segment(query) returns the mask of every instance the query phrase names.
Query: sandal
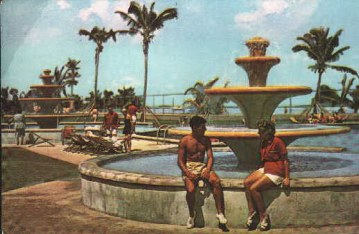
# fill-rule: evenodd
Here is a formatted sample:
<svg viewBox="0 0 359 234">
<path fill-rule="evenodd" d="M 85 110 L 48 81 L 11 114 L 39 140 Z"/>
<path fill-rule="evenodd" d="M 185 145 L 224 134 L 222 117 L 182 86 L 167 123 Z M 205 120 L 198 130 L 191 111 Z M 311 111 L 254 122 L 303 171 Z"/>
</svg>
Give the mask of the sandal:
<svg viewBox="0 0 359 234">
<path fill-rule="evenodd" d="M 266 231 L 270 229 L 271 223 L 270 225 L 270 220 L 268 215 L 266 215 L 266 216 L 260 223 L 260 231 Z"/>
</svg>

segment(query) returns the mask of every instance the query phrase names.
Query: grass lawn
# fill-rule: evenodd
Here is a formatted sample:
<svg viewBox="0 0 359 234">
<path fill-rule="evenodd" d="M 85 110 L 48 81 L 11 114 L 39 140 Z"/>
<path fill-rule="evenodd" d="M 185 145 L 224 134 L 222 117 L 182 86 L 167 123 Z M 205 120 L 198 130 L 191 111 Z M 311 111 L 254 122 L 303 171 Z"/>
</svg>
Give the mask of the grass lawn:
<svg viewBox="0 0 359 234">
<path fill-rule="evenodd" d="M 22 148 L 11 147 L 2 148 L 1 158 L 2 164 L 2 186 L 1 188 L 2 192 L 40 183 L 58 180 L 68 180 L 79 179 L 78 167 L 72 164 L 47 157 L 27 150 Z"/>
</svg>

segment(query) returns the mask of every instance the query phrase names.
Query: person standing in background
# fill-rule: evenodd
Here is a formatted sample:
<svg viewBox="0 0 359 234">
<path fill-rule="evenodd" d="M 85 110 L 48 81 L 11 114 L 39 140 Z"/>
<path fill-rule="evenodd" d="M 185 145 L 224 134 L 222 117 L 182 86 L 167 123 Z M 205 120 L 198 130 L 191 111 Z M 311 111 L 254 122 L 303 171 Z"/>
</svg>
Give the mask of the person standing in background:
<svg viewBox="0 0 359 234">
<path fill-rule="evenodd" d="M 9 120 L 9 123 L 14 122 L 15 135 L 16 139 L 16 144 L 19 145 L 19 144 L 23 145 L 24 143 L 25 132 L 26 126 L 26 122 L 24 114 L 22 114 L 22 110 L 19 108 L 18 107 L 17 112 L 14 116 L 14 117 Z M 20 140 L 21 138 L 21 142 Z"/>
<path fill-rule="evenodd" d="M 117 135 L 117 129 L 119 125 L 119 123 L 118 125 L 119 119 L 118 115 L 114 110 L 113 112 L 113 108 L 110 104 L 108 107 L 108 112 L 104 117 L 103 127 L 106 131 L 106 135 L 111 138 L 112 137 L 116 137 Z"/>
</svg>

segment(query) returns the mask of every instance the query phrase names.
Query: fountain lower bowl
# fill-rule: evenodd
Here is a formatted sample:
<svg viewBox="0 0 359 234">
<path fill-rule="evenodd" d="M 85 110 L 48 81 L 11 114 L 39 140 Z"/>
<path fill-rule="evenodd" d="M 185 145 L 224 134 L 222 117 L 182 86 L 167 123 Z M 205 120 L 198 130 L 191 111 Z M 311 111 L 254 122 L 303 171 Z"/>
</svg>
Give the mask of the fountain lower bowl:
<svg viewBox="0 0 359 234">
<path fill-rule="evenodd" d="M 154 174 L 107 169 L 105 165 L 116 162 L 121 163 L 121 159 L 124 162 L 130 158 L 141 158 L 146 161 L 142 156 L 161 155 L 160 151 L 154 152 L 139 152 L 119 158 L 118 155 L 92 159 L 81 163 L 79 167 L 81 178 L 83 203 L 90 208 L 113 215 L 135 220 L 154 223 L 161 223 L 181 225 L 185 224 L 188 213 L 185 197 L 184 184 L 180 176 Z M 273 227 L 302 226 L 316 226 L 332 224 L 348 224 L 357 222 L 359 213 L 356 204 L 359 193 L 359 175 L 352 175 L 346 176 L 295 178 L 291 179 L 291 189 L 274 188 L 268 191 L 264 192 L 265 202 L 271 217 Z M 228 227 L 245 227 L 247 212 L 247 206 L 242 178 L 230 178 L 222 177 L 221 181 L 224 191 Z M 217 227 L 218 223 L 215 217 L 215 205 L 212 197 L 206 199 L 197 189 L 196 193 L 197 209 L 197 214 L 203 214 L 202 218 L 205 222 L 205 226 Z M 160 161 L 164 165 L 168 165 L 168 161 L 164 156 Z M 176 165 L 176 157 L 172 157 L 171 164 Z M 147 169 L 152 164 L 144 164 Z M 135 159 L 132 164 L 139 164 Z M 349 164 L 345 159 L 344 166 Z M 350 160 L 357 155 L 352 155 Z"/>
<path fill-rule="evenodd" d="M 350 131 L 350 127 L 319 125 L 321 124 L 309 124 L 287 125 L 284 124 L 280 125 L 278 124 L 276 127 L 276 136 L 281 137 L 297 137 L 322 136 L 336 134 L 346 133 Z M 224 127 L 208 126 L 205 135 L 209 137 L 226 138 L 259 138 L 258 129 L 251 129 L 244 127 Z M 178 135 L 187 135 L 191 133 L 190 127 L 178 127 L 169 129 L 169 134 Z"/>
</svg>

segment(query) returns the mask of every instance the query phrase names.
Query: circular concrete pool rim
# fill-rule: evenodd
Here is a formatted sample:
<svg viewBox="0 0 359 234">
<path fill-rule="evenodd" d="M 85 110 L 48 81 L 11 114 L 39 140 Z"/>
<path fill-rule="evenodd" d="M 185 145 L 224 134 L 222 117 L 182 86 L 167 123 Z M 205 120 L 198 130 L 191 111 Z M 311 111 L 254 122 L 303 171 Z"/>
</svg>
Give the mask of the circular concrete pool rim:
<svg viewBox="0 0 359 234">
<path fill-rule="evenodd" d="M 158 151 L 138 152 L 128 155 L 99 157 L 82 162 L 79 166 L 81 177 L 83 203 L 90 208 L 113 215 L 135 220 L 146 222 L 185 225 L 188 213 L 183 182 L 181 176 L 165 176 L 134 173 L 105 169 L 102 165 L 119 160 L 122 158 L 160 153 Z M 359 175 L 349 177 L 311 178 L 292 179 L 290 189 L 275 188 L 265 192 L 264 196 L 273 227 L 300 226 L 316 226 L 334 224 L 348 224 L 358 222 L 359 218 Z M 228 227 L 244 227 L 248 211 L 244 192 L 243 179 L 220 178 L 224 190 L 226 213 L 228 220 Z M 208 226 L 217 227 L 218 223 L 215 217 L 216 212 L 213 197 L 205 198 L 199 191 L 196 195 L 197 201 L 197 211 L 199 226 Z"/>
</svg>

